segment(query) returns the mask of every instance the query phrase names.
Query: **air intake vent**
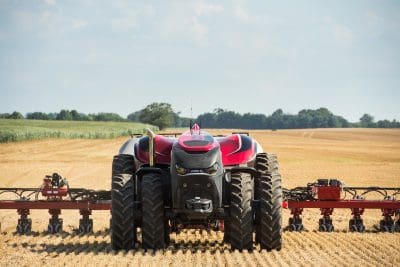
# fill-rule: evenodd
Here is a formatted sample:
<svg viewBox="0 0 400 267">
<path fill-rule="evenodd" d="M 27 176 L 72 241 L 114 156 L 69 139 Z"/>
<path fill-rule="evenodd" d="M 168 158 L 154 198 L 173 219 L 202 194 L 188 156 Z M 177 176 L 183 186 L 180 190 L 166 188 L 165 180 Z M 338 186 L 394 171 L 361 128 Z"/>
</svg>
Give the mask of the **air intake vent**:
<svg viewBox="0 0 400 267">
<path fill-rule="evenodd" d="M 206 140 L 189 140 L 187 141 L 183 141 L 184 145 L 191 147 L 200 146 L 205 146 L 210 144 L 210 142 Z"/>
</svg>

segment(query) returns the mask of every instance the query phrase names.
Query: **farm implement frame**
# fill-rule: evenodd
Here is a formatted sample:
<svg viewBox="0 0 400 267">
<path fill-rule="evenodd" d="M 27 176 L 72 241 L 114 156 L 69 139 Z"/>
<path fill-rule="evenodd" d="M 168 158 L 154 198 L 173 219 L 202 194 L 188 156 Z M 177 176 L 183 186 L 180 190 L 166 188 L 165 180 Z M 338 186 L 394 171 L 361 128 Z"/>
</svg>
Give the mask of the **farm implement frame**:
<svg viewBox="0 0 400 267">
<path fill-rule="evenodd" d="M 305 187 L 300 187 L 282 190 L 283 198 L 282 207 L 290 210 L 291 214 L 288 225 L 286 230 L 299 232 L 303 230 L 302 215 L 304 209 L 319 209 L 322 216 L 319 220 L 319 232 L 330 232 L 334 231 L 332 216 L 335 209 L 348 209 L 353 217 L 349 221 L 349 232 L 364 232 L 365 228 L 362 217 L 366 209 L 378 209 L 382 211 L 382 218 L 379 223 L 379 230 L 383 232 L 400 232 L 400 201 L 395 198 L 400 195 L 400 188 L 380 187 L 344 187 L 340 181 L 335 179 L 320 179 L 314 183 L 310 183 Z M 50 217 L 48 227 L 48 233 L 53 234 L 62 232 L 63 220 L 59 217 L 62 210 L 79 210 L 80 216 L 78 232 L 83 234 L 93 232 L 93 220 L 89 218 L 93 211 L 104 210 L 111 210 L 111 191 L 103 190 L 93 190 L 82 188 L 70 188 L 66 179 L 55 173 L 50 176 L 45 176 L 43 183 L 39 188 L 0 188 L 0 209 L 16 209 L 19 216 L 16 232 L 20 234 L 29 234 L 32 229 L 32 222 L 29 216 L 31 210 L 48 210 Z M 10 194 L 17 196 L 15 200 L 1 200 L 2 196 Z M 253 200 L 252 206 L 257 210 L 259 206 L 258 200 Z M 373 195 L 373 199 L 366 198 Z M 136 206 L 141 206 L 137 201 Z"/>
<path fill-rule="evenodd" d="M 52 234 L 62 232 L 63 225 L 63 221 L 59 216 L 62 210 L 79 210 L 81 217 L 79 221 L 79 233 L 88 233 L 93 231 L 93 221 L 90 216 L 94 210 L 111 210 L 111 192 L 103 190 L 98 191 L 81 188 L 70 188 L 66 179 L 55 173 L 53 175 L 45 176 L 43 183 L 39 188 L 0 188 L 0 196 L 8 194 L 12 194 L 16 196 L 17 200 L 0 200 L 0 209 L 16 209 L 20 217 L 16 229 L 17 233 L 22 234 L 30 233 L 32 228 L 32 221 L 28 216 L 31 210 L 39 209 L 48 211 L 51 216 L 49 220 L 48 228 L 48 232 Z"/>
<path fill-rule="evenodd" d="M 291 231 L 302 231 L 304 228 L 301 217 L 303 210 L 311 208 L 320 209 L 322 217 L 319 220 L 319 231 L 324 232 L 330 232 L 334 231 L 334 226 L 331 217 L 335 209 L 350 209 L 352 217 L 349 221 L 349 230 L 352 232 L 364 232 L 365 228 L 362 217 L 363 214 L 366 209 L 381 209 L 383 218 L 379 221 L 379 230 L 383 232 L 400 232 L 400 201 L 395 198 L 400 195 L 400 188 L 382 187 L 343 187 L 341 181 L 334 179 L 320 179 L 314 183 L 310 183 L 305 187 L 298 187 L 290 190 L 284 189 L 283 192 L 285 201 L 281 204 L 285 208 L 290 209 L 291 213 L 288 228 Z M 367 199 L 367 197 L 373 195 L 375 199 Z M 377 196 L 381 198 L 377 200 Z"/>
</svg>

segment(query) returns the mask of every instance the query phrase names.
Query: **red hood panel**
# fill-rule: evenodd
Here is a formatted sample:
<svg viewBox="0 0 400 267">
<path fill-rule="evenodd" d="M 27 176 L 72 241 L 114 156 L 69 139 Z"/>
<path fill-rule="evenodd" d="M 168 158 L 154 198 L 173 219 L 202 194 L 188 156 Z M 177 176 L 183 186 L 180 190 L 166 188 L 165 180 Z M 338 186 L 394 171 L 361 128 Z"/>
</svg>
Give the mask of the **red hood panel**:
<svg viewBox="0 0 400 267">
<path fill-rule="evenodd" d="M 175 140 L 160 135 L 156 135 L 154 141 L 156 150 L 155 153 L 155 161 L 159 164 L 164 164 L 169 165 L 171 161 L 171 154 L 172 146 L 175 141 Z M 143 163 L 148 163 L 149 161 L 148 144 L 148 138 L 143 138 L 142 140 L 135 144 L 135 154 L 138 160 Z"/>
<path fill-rule="evenodd" d="M 155 141 L 156 155 L 155 159 L 157 164 L 164 164 L 169 165 L 171 162 L 171 152 L 173 144 L 177 142 L 182 149 L 188 152 L 206 152 L 218 147 L 220 148 L 222 159 L 222 164 L 225 166 L 229 166 L 245 164 L 253 160 L 256 154 L 256 145 L 252 138 L 242 135 L 236 134 L 223 137 L 219 137 L 215 138 L 207 133 L 202 131 L 195 133 L 188 131 L 181 135 L 178 140 L 158 135 L 155 136 Z M 143 136 L 135 146 L 135 155 L 140 162 L 144 163 L 148 163 L 149 159 L 148 148 L 148 138 Z"/>
<path fill-rule="evenodd" d="M 222 155 L 222 162 L 224 166 L 230 166 L 242 164 L 245 164 L 250 161 L 254 158 L 256 153 L 256 149 L 255 145 L 253 141 L 250 137 L 242 135 L 237 134 L 231 135 L 224 137 L 216 139 L 219 142 Z"/>
<path fill-rule="evenodd" d="M 178 142 L 181 148 L 186 151 L 191 152 L 206 152 L 211 150 L 214 148 L 219 146 L 219 144 L 214 138 L 214 137 L 205 132 L 201 131 L 200 131 L 196 133 L 191 131 L 188 131 L 184 133 L 179 137 Z"/>
</svg>

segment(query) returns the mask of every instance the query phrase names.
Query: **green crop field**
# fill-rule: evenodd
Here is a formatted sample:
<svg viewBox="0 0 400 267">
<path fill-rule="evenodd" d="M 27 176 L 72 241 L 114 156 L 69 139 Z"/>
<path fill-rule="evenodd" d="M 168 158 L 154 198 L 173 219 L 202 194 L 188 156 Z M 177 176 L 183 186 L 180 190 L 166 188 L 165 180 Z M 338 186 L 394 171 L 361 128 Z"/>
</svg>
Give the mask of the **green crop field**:
<svg viewBox="0 0 400 267">
<path fill-rule="evenodd" d="M 21 141 L 24 140 L 33 140 L 49 138 L 73 138 L 96 139 L 114 138 L 120 136 L 127 136 L 131 134 L 144 133 L 146 128 L 157 129 L 157 127 L 140 123 L 126 122 L 111 122 L 77 121 L 50 121 L 42 120 L 22 120 L 0 119 L 0 143 Z"/>
</svg>

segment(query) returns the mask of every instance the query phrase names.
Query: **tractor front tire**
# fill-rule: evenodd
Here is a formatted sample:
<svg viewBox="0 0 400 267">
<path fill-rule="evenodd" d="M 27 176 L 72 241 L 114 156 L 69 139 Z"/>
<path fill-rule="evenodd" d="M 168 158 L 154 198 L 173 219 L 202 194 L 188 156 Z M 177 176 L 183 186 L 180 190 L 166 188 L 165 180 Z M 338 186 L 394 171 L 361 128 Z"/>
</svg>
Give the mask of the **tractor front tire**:
<svg viewBox="0 0 400 267">
<path fill-rule="evenodd" d="M 166 244 L 169 240 L 169 238 L 165 236 L 170 233 L 167 228 L 169 227 L 164 216 L 164 201 L 163 194 L 162 175 L 155 173 L 150 173 L 143 175 L 141 184 L 142 208 L 142 245 L 143 249 L 149 249 L 156 250 L 165 248 Z"/>
<path fill-rule="evenodd" d="M 259 244 L 261 249 L 265 249 L 269 251 L 274 250 L 280 250 L 282 245 L 282 208 L 281 206 L 282 198 L 281 177 L 278 171 L 278 163 L 276 155 L 263 153 L 259 153 L 256 158 L 256 168 L 258 172 L 258 175 L 256 183 L 256 187 L 257 195 L 260 201 L 260 205 L 259 214 L 255 217 L 258 219 L 256 229 L 256 239 Z"/>
<path fill-rule="evenodd" d="M 111 194 L 112 202 L 112 207 L 111 214 L 112 212 L 111 225 L 111 241 L 112 249 L 117 250 L 123 249 L 126 250 L 133 249 L 135 245 L 136 235 L 136 229 L 134 221 L 134 190 L 135 168 L 135 164 L 133 156 L 129 155 L 118 155 L 114 157 L 112 169 L 112 190 Z"/>
<path fill-rule="evenodd" d="M 252 199 L 253 188 L 251 178 L 248 174 L 234 173 L 231 176 L 231 191 L 230 214 L 230 219 L 228 225 L 226 240 L 230 242 L 232 249 L 245 250 L 251 250 L 253 247 L 253 222 Z"/>
</svg>

